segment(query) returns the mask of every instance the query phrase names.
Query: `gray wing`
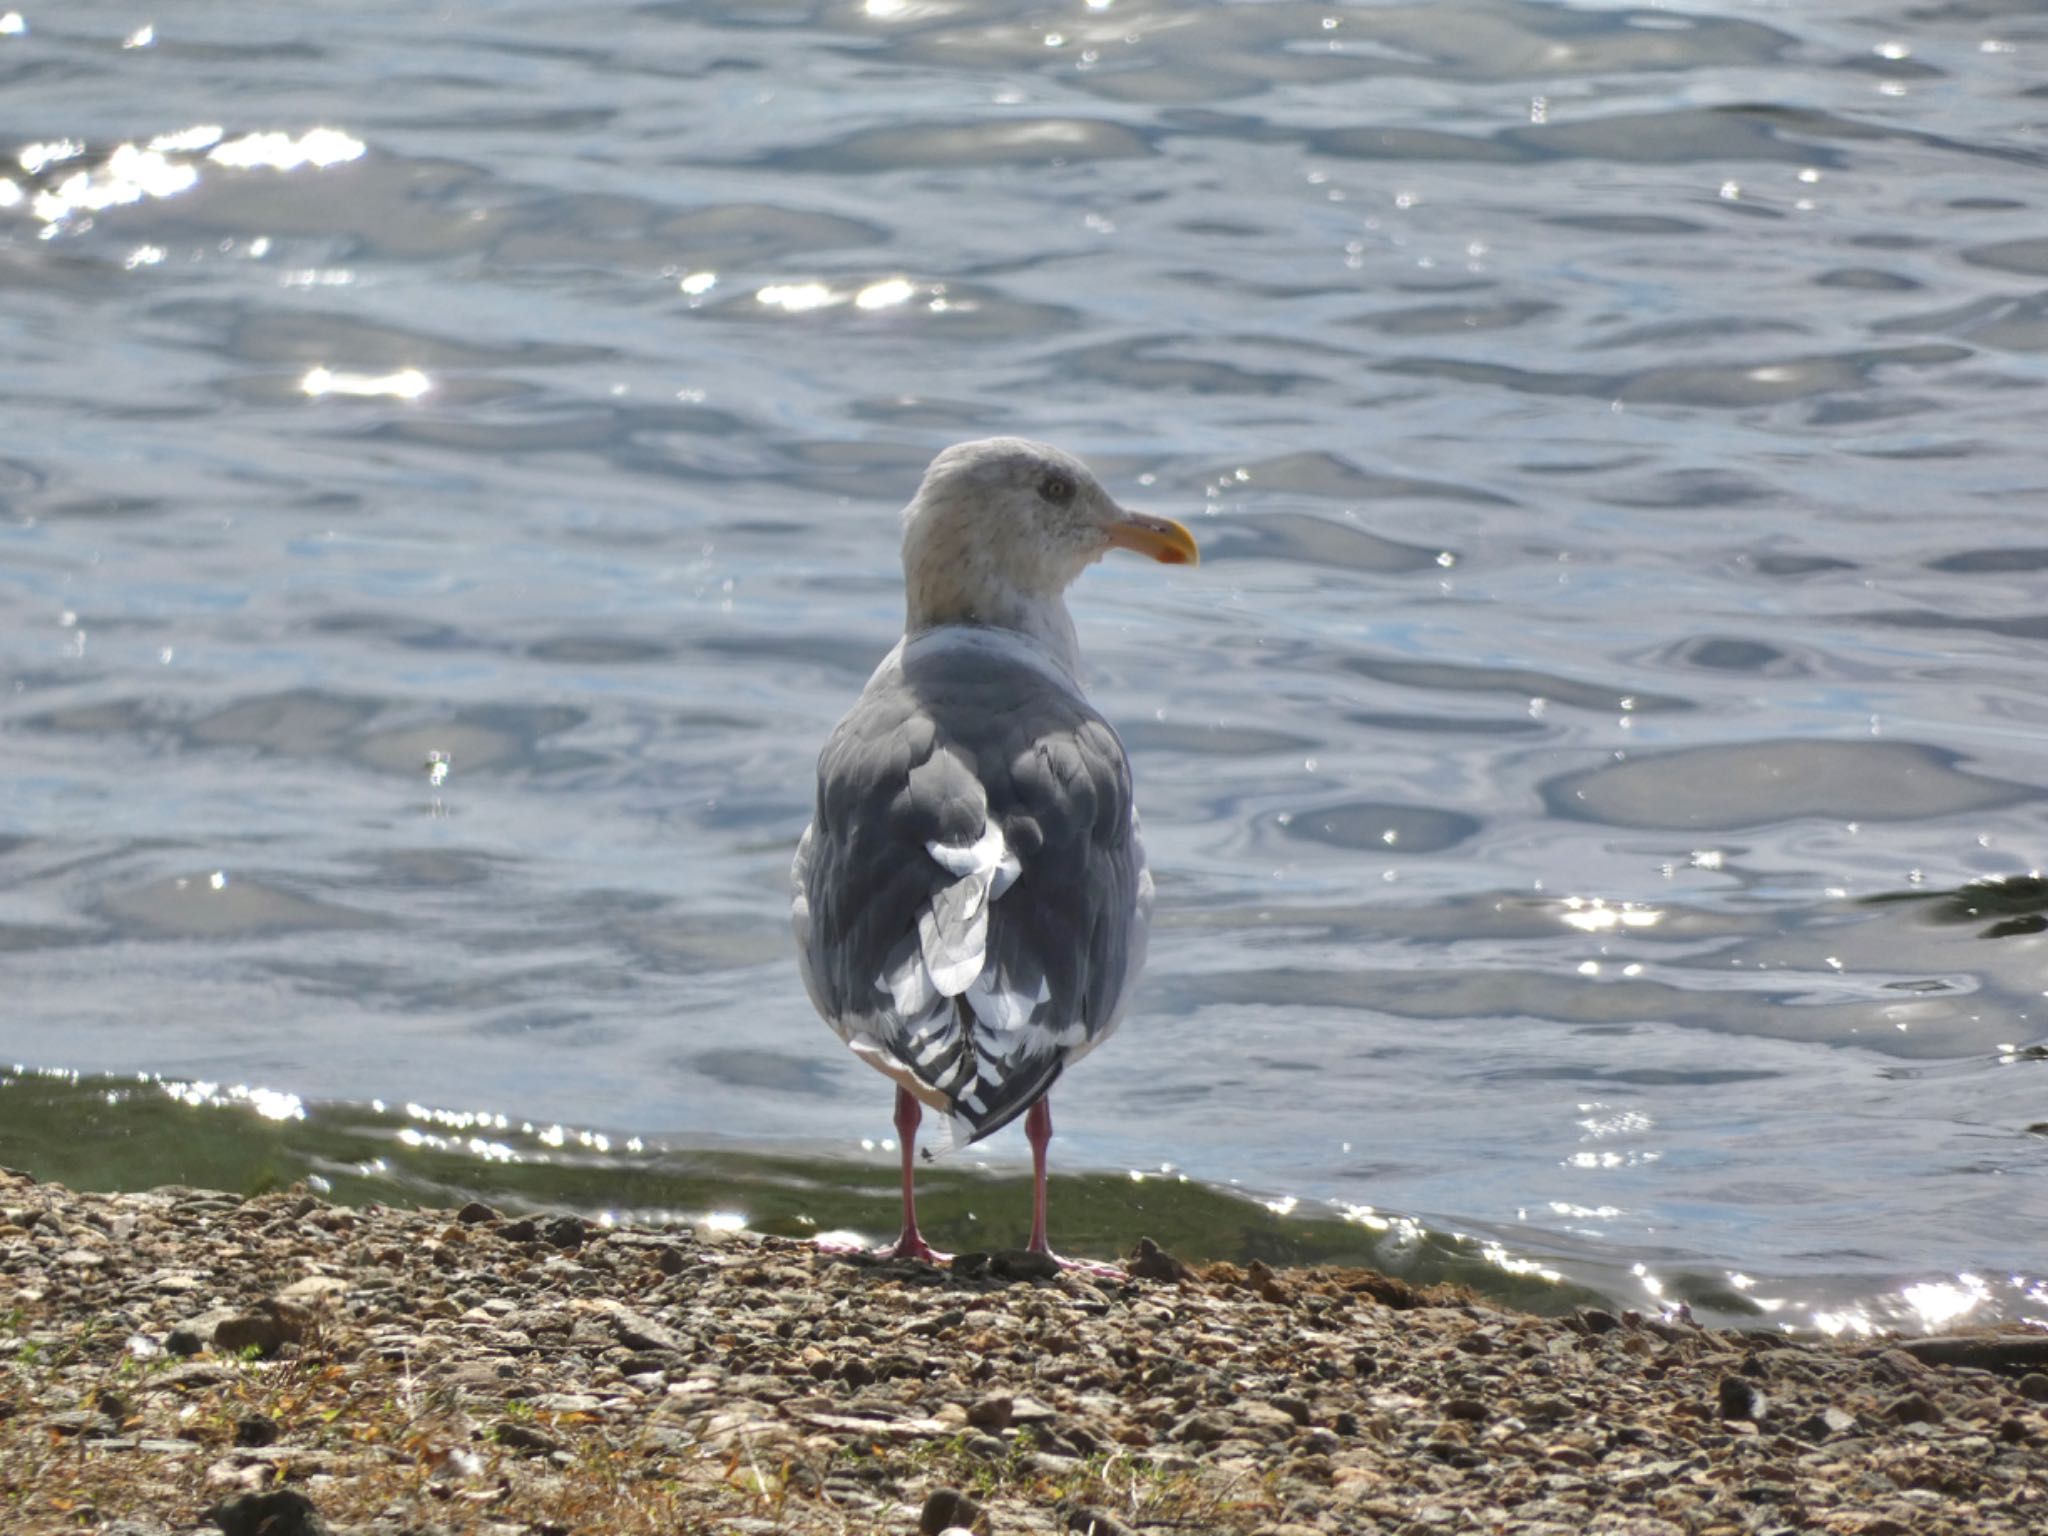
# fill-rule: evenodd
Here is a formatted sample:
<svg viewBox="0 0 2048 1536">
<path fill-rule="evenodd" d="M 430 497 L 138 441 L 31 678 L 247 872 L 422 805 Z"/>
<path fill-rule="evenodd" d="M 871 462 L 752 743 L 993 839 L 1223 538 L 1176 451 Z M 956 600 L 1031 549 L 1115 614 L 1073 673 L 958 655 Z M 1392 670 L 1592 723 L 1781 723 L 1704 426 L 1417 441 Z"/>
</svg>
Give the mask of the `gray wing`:
<svg viewBox="0 0 2048 1536">
<path fill-rule="evenodd" d="M 970 631 L 919 637 L 885 663 L 821 753 L 816 814 L 796 857 L 793 918 L 807 988 L 820 1012 L 860 1055 L 929 1104 L 965 1123 L 969 1142 L 999 1129 L 1041 1097 L 1063 1068 L 1115 1028 L 1144 954 L 1151 890 L 1136 832 L 1128 762 L 1118 737 L 1069 680 L 1014 641 Z"/>
</svg>

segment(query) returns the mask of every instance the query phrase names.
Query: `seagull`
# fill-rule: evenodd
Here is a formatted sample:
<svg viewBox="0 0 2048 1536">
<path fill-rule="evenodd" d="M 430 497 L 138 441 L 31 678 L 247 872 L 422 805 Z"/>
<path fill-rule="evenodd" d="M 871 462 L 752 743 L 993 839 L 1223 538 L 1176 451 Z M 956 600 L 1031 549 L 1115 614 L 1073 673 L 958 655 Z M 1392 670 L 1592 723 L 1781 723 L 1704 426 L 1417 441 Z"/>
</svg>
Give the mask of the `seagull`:
<svg viewBox="0 0 2048 1536">
<path fill-rule="evenodd" d="M 902 1166 L 903 1230 L 878 1256 L 944 1262 L 918 1232 L 912 1156 L 925 1106 L 944 1116 L 955 1145 L 973 1144 L 1023 1115 L 1033 1158 L 1032 1251 L 1052 1256 L 1046 1229 L 1046 1151 L 1053 1132 L 1047 1094 L 1066 1066 L 1099 1045 L 1119 1024 L 1144 958 L 1153 887 L 1139 840 L 1129 761 L 1118 735 L 1082 693 L 1077 636 L 1063 594 L 1085 568 L 1115 548 L 1171 564 L 1197 564 L 1197 543 L 1183 524 L 1123 509 L 1076 457 L 1037 442 L 1007 437 L 956 444 L 937 455 L 903 516 L 906 629 L 820 752 L 815 813 L 795 853 L 792 918 L 804 986 L 819 1013 L 857 1056 L 893 1080 Z"/>
</svg>

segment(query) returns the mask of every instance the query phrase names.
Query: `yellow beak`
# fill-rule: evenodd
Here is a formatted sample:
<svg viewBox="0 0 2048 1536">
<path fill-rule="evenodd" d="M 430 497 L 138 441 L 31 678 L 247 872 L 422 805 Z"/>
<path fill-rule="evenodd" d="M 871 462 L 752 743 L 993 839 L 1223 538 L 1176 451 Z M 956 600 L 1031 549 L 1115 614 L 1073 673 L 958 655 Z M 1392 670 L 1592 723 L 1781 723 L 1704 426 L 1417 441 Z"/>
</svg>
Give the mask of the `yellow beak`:
<svg viewBox="0 0 2048 1536">
<path fill-rule="evenodd" d="M 1109 530 L 1110 545 L 1148 556 L 1161 563 L 1199 565 L 1199 549 L 1191 532 L 1178 521 L 1126 512 Z"/>
</svg>

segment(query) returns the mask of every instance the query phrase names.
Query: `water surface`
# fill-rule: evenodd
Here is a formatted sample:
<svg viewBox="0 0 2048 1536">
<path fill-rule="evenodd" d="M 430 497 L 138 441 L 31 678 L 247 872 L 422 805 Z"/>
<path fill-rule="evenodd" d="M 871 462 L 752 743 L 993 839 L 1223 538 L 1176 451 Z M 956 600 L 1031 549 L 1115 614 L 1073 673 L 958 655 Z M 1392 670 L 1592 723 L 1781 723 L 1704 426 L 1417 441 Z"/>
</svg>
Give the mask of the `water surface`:
<svg viewBox="0 0 2048 1536">
<path fill-rule="evenodd" d="M 1642 1304 L 1682 1275 L 1757 1299 L 1775 1321 L 1833 1326 L 2048 1313 L 2048 1071 L 2040 888 L 2047 783 L 2041 386 L 2048 381 L 2048 18 L 2025 4 L 1057 4 L 631 5 L 413 7 L 27 5 L 0 37 L 0 554 L 0 1061 L 258 1089 L 390 1140 L 446 1109 L 631 1138 L 685 1162 L 727 1147 L 885 1180 L 888 1086 L 837 1048 L 804 1002 L 787 945 L 786 874 L 818 743 L 901 623 L 893 520 L 932 451 L 960 437 L 1022 431 L 1082 452 L 1124 500 L 1189 520 L 1206 546 L 1198 572 L 1102 565 L 1075 596 L 1093 691 L 1132 747 L 1161 898 L 1150 978 L 1125 1032 L 1060 1087 L 1060 1163 L 1099 1176 L 1160 1169 L 1337 1221 L 1369 1210 L 1496 1242 Z M 91 1149 L 131 1135 L 172 1161 L 204 1138 L 121 1087 L 26 1076 L 2 1088 L 34 1166 L 144 1177 Z M 1239 1252 L 1227 1202 L 1183 1230 Z M 779 1175 L 728 1165 L 736 1188 L 767 1212 Z M 460 1137 L 474 1187 L 523 1187 Z M 284 1170 L 355 1163 L 314 1138 Z"/>
</svg>

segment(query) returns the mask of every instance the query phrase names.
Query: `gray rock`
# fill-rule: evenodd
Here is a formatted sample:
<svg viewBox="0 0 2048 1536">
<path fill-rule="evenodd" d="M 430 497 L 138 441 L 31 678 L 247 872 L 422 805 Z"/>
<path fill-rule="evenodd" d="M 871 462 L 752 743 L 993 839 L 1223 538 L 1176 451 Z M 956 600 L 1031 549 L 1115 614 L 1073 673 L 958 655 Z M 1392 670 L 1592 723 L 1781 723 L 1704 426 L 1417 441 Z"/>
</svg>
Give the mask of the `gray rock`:
<svg viewBox="0 0 2048 1536">
<path fill-rule="evenodd" d="M 979 1399 L 967 1408 L 967 1422 L 974 1427 L 988 1430 L 999 1431 L 1009 1426 L 1013 1415 L 1014 1399 L 1008 1394 L 990 1394 Z"/>
</svg>

